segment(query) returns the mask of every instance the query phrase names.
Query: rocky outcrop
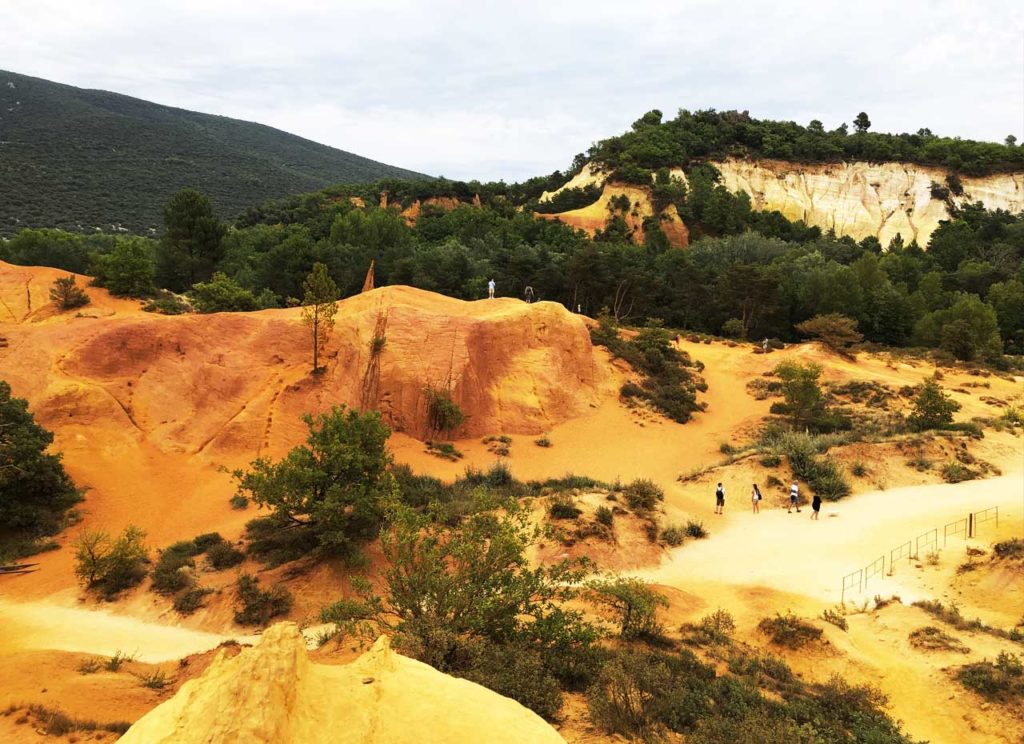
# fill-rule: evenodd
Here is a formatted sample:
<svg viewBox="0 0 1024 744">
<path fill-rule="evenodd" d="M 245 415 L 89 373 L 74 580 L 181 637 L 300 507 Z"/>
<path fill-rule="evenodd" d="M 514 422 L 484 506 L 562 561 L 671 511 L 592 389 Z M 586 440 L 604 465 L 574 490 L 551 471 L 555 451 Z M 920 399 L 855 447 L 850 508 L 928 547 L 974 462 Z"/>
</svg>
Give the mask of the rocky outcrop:
<svg viewBox="0 0 1024 744">
<path fill-rule="evenodd" d="M 392 652 L 386 637 L 381 637 L 368 652 L 346 666 L 318 665 L 309 660 L 302 637 L 293 623 L 281 623 L 267 630 L 259 644 L 229 659 L 222 650 L 203 676 L 185 683 L 174 697 L 147 713 L 119 740 L 124 744 L 339 744 L 450 744 L 456 742 L 488 742 L 492 744 L 564 744 L 563 738 L 541 718 L 518 703 L 471 682 L 450 677 L 422 663 Z"/>
<path fill-rule="evenodd" d="M 950 219 L 947 201 L 932 196 L 932 183 L 944 185 L 949 174 L 946 169 L 903 163 L 864 163 L 804 164 L 773 160 L 728 160 L 712 163 L 721 171 L 723 183 L 730 191 L 749 193 L 755 210 L 777 210 L 792 220 L 796 220 L 860 240 L 873 235 L 885 246 L 899 233 L 906 244 L 914 240 L 924 247 L 941 220 Z M 603 227 L 609 215 L 606 207 L 611 198 L 622 193 L 628 194 L 640 221 L 652 212 L 648 189 L 606 182 L 607 175 L 593 164 L 588 164 L 560 189 L 540 196 L 543 203 L 564 189 L 599 185 L 605 188 L 596 204 L 559 214 L 539 216 L 562 220 L 592 234 Z M 1009 173 L 980 177 L 960 176 L 964 193 L 948 197 L 956 205 L 981 201 L 988 209 L 1003 209 L 1015 213 L 1024 210 L 1024 173 Z M 676 216 L 663 219 L 662 227 L 674 245 L 687 245 L 681 234 L 686 229 Z M 682 169 L 671 169 L 671 175 L 685 179 Z M 634 236 L 634 242 L 642 243 L 642 231 Z"/>
</svg>

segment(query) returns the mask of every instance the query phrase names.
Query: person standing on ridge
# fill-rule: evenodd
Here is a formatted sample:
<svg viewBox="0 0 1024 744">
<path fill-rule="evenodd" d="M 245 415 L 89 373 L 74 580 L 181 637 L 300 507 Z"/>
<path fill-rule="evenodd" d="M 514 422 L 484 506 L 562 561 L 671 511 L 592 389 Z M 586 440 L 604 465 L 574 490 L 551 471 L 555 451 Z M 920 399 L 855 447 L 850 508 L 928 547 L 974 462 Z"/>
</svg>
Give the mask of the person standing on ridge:
<svg viewBox="0 0 1024 744">
<path fill-rule="evenodd" d="M 488 282 L 488 299 L 494 299 L 496 286 L 495 282 L 492 277 Z"/>
<path fill-rule="evenodd" d="M 799 505 L 799 490 L 797 482 L 795 481 L 791 484 L 789 499 L 790 497 L 790 505 L 786 513 L 792 513 L 792 509 L 795 508 L 797 513 L 801 512 Z"/>
<path fill-rule="evenodd" d="M 716 491 L 716 503 L 715 514 L 723 514 L 725 502 L 725 493 L 723 484 L 719 481 Z"/>
<path fill-rule="evenodd" d="M 759 514 L 759 503 L 762 497 L 757 484 L 755 483 L 752 487 L 752 492 L 751 496 L 752 502 L 752 510 L 754 514 Z"/>
<path fill-rule="evenodd" d="M 534 291 L 532 286 L 526 285 L 524 292 L 525 300 L 527 304 L 532 304 L 534 300 Z"/>
<path fill-rule="evenodd" d="M 812 520 L 819 520 L 819 513 L 822 501 L 819 494 L 815 493 L 812 500 L 812 507 L 813 513 L 811 517 Z"/>
</svg>

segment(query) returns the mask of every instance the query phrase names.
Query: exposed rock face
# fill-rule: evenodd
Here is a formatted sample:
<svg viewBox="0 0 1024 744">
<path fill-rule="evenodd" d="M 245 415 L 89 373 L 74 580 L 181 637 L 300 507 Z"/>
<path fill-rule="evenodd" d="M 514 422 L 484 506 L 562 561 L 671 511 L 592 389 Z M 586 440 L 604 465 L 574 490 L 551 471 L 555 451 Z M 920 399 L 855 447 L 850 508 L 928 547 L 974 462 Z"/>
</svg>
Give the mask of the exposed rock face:
<svg viewBox="0 0 1024 744">
<path fill-rule="evenodd" d="M 733 192 L 744 191 L 750 194 L 755 209 L 780 211 L 788 218 L 835 231 L 837 235 L 849 235 L 859 240 L 869 236 L 876 236 L 885 247 L 898 232 L 907 243 L 914 239 L 924 247 L 940 221 L 950 218 L 945 202 L 931 197 L 931 182 L 944 184 L 948 173 L 945 169 L 898 163 L 873 164 L 860 162 L 832 164 L 799 164 L 767 160 L 728 160 L 714 164 L 722 173 L 724 185 Z M 961 177 L 965 194 L 951 198 L 958 204 L 982 201 L 988 209 L 1024 210 L 1024 172 L 977 177 Z"/>
<path fill-rule="evenodd" d="M 931 195 L 931 183 L 945 184 L 948 173 L 946 169 L 902 163 L 864 163 L 806 164 L 769 160 L 728 160 L 712 163 L 721 171 L 724 185 L 731 191 L 748 193 L 756 210 L 777 210 L 792 220 L 796 220 L 860 240 L 875 235 L 885 247 L 898 232 L 906 243 L 916 240 L 923 248 L 941 220 L 949 219 L 947 203 Z M 606 182 L 607 176 L 592 164 L 588 164 L 559 190 L 543 193 L 541 201 L 549 200 L 563 189 L 599 185 L 605 186 L 601 198 L 593 205 L 555 215 L 538 215 L 561 220 L 593 234 L 603 228 L 608 216 L 607 205 L 611 198 L 621 193 L 628 193 L 640 217 L 638 221 L 651 214 L 650 196 L 645 189 Z M 950 197 L 955 204 L 982 202 L 988 208 L 1018 212 L 1024 209 L 1024 172 L 980 177 L 961 176 L 964 194 Z M 675 215 L 661 223 L 672 245 L 687 245 L 686 228 Z M 682 169 L 671 169 L 671 175 L 685 179 Z M 634 242 L 642 243 L 642 231 L 635 234 Z"/>
<path fill-rule="evenodd" d="M 368 652 L 347 666 L 318 665 L 310 662 L 301 636 L 293 623 L 279 623 L 265 632 L 259 645 L 230 659 L 222 652 L 202 676 L 183 685 L 176 695 L 141 718 L 120 740 L 124 744 L 328 744 L 453 744 L 457 742 L 489 742 L 495 744 L 564 744 L 563 738 L 537 715 L 516 702 L 469 681 L 449 677 L 424 664 L 393 652 L 384 636 Z"/>
</svg>

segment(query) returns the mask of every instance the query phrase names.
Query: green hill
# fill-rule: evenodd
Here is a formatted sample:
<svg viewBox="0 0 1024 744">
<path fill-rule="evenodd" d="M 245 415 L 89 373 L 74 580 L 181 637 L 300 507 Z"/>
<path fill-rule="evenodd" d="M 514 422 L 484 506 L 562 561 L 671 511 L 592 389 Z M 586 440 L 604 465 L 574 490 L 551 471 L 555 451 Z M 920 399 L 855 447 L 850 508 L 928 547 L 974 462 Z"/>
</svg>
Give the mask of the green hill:
<svg viewBox="0 0 1024 744">
<path fill-rule="evenodd" d="M 0 70 L 0 234 L 12 234 L 22 227 L 57 226 L 72 230 L 115 229 L 119 227 L 140 233 L 161 227 L 161 210 L 172 192 L 189 185 L 207 194 L 220 214 L 228 219 L 254 203 L 347 182 L 366 182 L 387 177 L 424 178 L 422 174 L 380 163 L 263 125 L 169 107 L 105 91 L 82 89 Z"/>
</svg>

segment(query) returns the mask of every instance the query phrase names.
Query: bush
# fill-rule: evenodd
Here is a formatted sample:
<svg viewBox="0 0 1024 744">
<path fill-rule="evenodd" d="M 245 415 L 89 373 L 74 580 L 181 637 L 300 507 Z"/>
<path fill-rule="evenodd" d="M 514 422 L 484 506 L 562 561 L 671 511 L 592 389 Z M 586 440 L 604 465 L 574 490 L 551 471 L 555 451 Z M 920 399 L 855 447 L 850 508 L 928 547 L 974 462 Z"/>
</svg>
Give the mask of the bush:
<svg viewBox="0 0 1024 744">
<path fill-rule="evenodd" d="M 453 400 L 449 390 L 435 387 L 427 387 L 425 391 L 427 398 L 427 405 L 428 423 L 431 430 L 437 432 L 450 432 L 461 426 L 465 420 L 465 416 L 461 409 Z"/>
<path fill-rule="evenodd" d="M 89 304 L 90 298 L 76 283 L 76 278 L 72 275 L 55 280 L 49 292 L 50 299 L 62 310 L 74 309 Z"/>
<path fill-rule="evenodd" d="M 842 354 L 848 354 L 851 347 L 863 342 L 863 336 L 857 329 L 858 321 L 835 312 L 823 315 L 819 315 L 796 325 L 794 330 L 803 335 L 816 339 L 829 348 Z"/>
<path fill-rule="evenodd" d="M 250 503 L 248 497 L 241 494 L 234 494 L 229 500 L 230 506 L 236 510 L 243 510 L 247 508 Z"/>
<path fill-rule="evenodd" d="M 105 532 L 84 532 L 75 540 L 76 554 L 75 574 L 87 589 L 99 592 L 104 598 L 111 600 L 123 591 L 137 585 L 145 578 L 148 560 L 148 550 L 143 543 L 145 533 L 137 527 L 129 526 L 116 538 L 112 538 Z"/>
<path fill-rule="evenodd" d="M 683 626 L 681 630 L 690 632 L 695 640 L 699 643 L 723 645 L 731 642 L 731 637 L 736 627 L 734 618 L 729 612 L 723 609 L 719 609 L 714 612 L 704 616 L 696 625 L 688 624 Z"/>
<path fill-rule="evenodd" d="M 561 496 L 554 499 L 549 507 L 549 516 L 553 519 L 575 520 L 583 513 L 573 502 L 569 497 Z"/>
<path fill-rule="evenodd" d="M 590 583 L 594 600 L 609 610 L 619 628 L 619 636 L 628 639 L 659 637 L 662 629 L 657 620 L 657 611 L 658 607 L 667 608 L 669 603 L 665 597 L 652 589 L 642 580 L 630 578 L 617 578 Z"/>
<path fill-rule="evenodd" d="M 827 607 L 823 612 L 821 617 L 823 620 L 832 624 L 844 631 L 848 631 L 848 623 L 845 616 L 840 612 Z"/>
<path fill-rule="evenodd" d="M 1020 538 L 1012 538 L 1012 539 L 994 544 L 993 549 L 995 556 L 1001 559 L 1024 559 L 1024 539 Z"/>
<path fill-rule="evenodd" d="M 195 581 L 193 577 L 186 569 L 194 568 L 193 556 L 199 552 L 193 542 L 183 542 L 174 544 L 161 552 L 152 573 L 151 587 L 155 592 L 166 595 L 173 594 L 181 590 L 192 586 Z"/>
<path fill-rule="evenodd" d="M 243 562 L 245 558 L 245 554 L 229 543 L 225 542 L 221 542 L 212 546 L 207 552 L 207 559 L 211 567 L 215 570 L 219 571 L 236 566 Z"/>
<path fill-rule="evenodd" d="M 919 388 L 913 403 L 913 412 L 907 417 L 907 422 L 914 431 L 923 431 L 931 429 L 940 429 L 948 427 L 953 422 L 953 414 L 961 408 L 960 404 L 948 397 L 934 378 L 928 378 Z"/>
<path fill-rule="evenodd" d="M 654 509 L 658 501 L 664 500 L 664 491 L 652 481 L 648 479 L 636 479 L 623 488 L 623 494 L 630 508 L 639 511 L 649 511 Z"/>
<path fill-rule="evenodd" d="M 257 299 L 251 291 L 243 288 L 237 282 L 221 272 L 215 272 L 209 282 L 194 284 L 189 292 L 190 296 L 197 311 L 201 313 L 232 312 L 254 311 L 258 309 Z"/>
<path fill-rule="evenodd" d="M 721 332 L 724 337 L 732 339 L 742 339 L 746 337 L 746 329 L 742 321 L 737 318 L 732 318 L 725 321 L 722 326 Z"/>
<path fill-rule="evenodd" d="M 822 630 L 800 619 L 791 613 L 784 615 L 778 614 L 773 618 L 763 618 L 758 625 L 759 630 L 769 636 L 772 643 L 794 649 L 800 648 L 808 643 L 819 639 L 822 634 Z"/>
<path fill-rule="evenodd" d="M 966 665 L 956 670 L 956 677 L 960 683 L 988 700 L 1005 703 L 1017 701 L 1024 697 L 1024 663 L 1018 655 L 1001 651 L 994 663 L 987 660 Z"/>
<path fill-rule="evenodd" d="M 776 454 L 767 454 L 762 456 L 759 461 L 762 466 L 770 468 L 778 467 L 782 463 L 782 458 Z"/>
<path fill-rule="evenodd" d="M 945 650 L 963 653 L 969 653 L 970 649 L 955 637 L 934 626 L 925 626 L 912 631 L 909 635 L 909 641 L 912 646 L 924 650 Z"/>
<path fill-rule="evenodd" d="M 174 609 L 181 615 L 190 615 L 203 606 L 203 598 L 214 591 L 208 588 L 196 587 L 192 587 L 175 598 L 173 605 Z"/>
<path fill-rule="evenodd" d="M 266 625 L 272 618 L 286 614 L 292 609 L 293 599 L 289 591 L 280 585 L 275 585 L 268 590 L 261 589 L 257 580 L 252 575 L 242 574 L 239 578 L 237 584 L 237 597 L 241 606 L 236 606 L 234 617 L 236 623 L 243 625 Z"/>
<path fill-rule="evenodd" d="M 216 545 L 224 544 L 225 540 L 217 531 L 210 533 L 206 533 L 196 536 L 192 541 L 197 553 L 204 553 Z"/>
<path fill-rule="evenodd" d="M 685 527 L 685 533 L 687 537 L 698 539 L 706 538 L 709 534 L 702 522 L 699 521 L 689 520 Z"/>
<path fill-rule="evenodd" d="M 453 443 L 428 440 L 425 443 L 427 452 L 437 457 L 454 462 L 463 457 L 463 453 L 455 447 Z"/>
<path fill-rule="evenodd" d="M 552 445 L 552 443 L 548 437 L 545 436 L 534 440 L 535 445 L 544 448 L 550 448 Z"/>
<path fill-rule="evenodd" d="M 598 522 L 609 527 L 613 526 L 614 516 L 612 509 L 606 506 L 598 506 L 595 512 L 595 517 Z"/>
<path fill-rule="evenodd" d="M 147 302 L 142 309 L 146 312 L 164 315 L 174 316 L 188 313 L 191 309 L 189 305 L 172 293 L 162 290 L 157 297 Z"/>
<path fill-rule="evenodd" d="M 977 473 L 959 462 L 954 461 L 950 461 L 943 466 L 941 472 L 943 480 L 947 483 L 956 483 L 973 480 L 977 477 Z"/>
<path fill-rule="evenodd" d="M 538 650 L 527 647 L 485 644 L 474 653 L 467 669 L 455 675 L 471 680 L 518 702 L 548 720 L 555 718 L 562 706 L 562 691 L 558 679 L 552 674 Z"/>
<path fill-rule="evenodd" d="M 868 469 L 866 465 L 860 461 L 856 461 L 851 467 L 851 474 L 857 477 L 862 478 L 868 475 Z"/>
<path fill-rule="evenodd" d="M 118 672 L 124 664 L 129 663 L 135 660 L 135 655 L 131 654 L 125 654 L 119 650 L 105 662 L 104 667 L 107 671 L 114 672 Z"/>
<path fill-rule="evenodd" d="M 173 681 L 160 669 L 155 669 L 148 673 L 140 675 L 138 677 L 142 685 L 150 689 L 158 690 L 162 689 L 169 683 Z"/>
<path fill-rule="evenodd" d="M 686 534 L 685 529 L 681 527 L 673 525 L 664 529 L 660 535 L 666 544 L 673 547 L 677 547 L 683 544 Z"/>
</svg>

